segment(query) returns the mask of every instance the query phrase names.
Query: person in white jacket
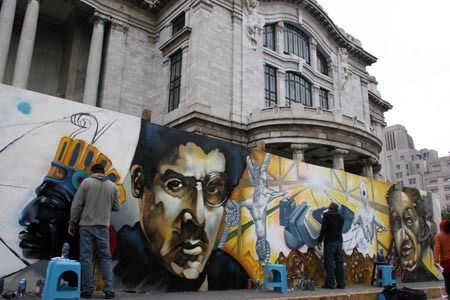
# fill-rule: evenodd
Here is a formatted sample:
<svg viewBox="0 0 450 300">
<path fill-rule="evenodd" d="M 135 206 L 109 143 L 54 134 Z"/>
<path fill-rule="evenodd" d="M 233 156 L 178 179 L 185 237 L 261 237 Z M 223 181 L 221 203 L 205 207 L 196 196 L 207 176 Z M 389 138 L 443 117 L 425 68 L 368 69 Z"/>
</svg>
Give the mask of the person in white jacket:
<svg viewBox="0 0 450 300">
<path fill-rule="evenodd" d="M 80 243 L 80 258 L 82 273 L 81 297 L 86 298 L 91 298 L 94 289 L 92 266 L 94 247 L 96 247 L 104 284 L 105 299 L 111 299 L 115 297 L 112 274 L 112 269 L 109 236 L 109 229 L 111 216 L 111 212 L 120 210 L 119 191 L 116 185 L 108 179 L 105 173 L 104 166 L 100 164 L 94 164 L 91 169 L 92 173 L 90 177 L 84 179 L 77 191 L 72 202 L 68 232 L 71 235 L 75 235 L 77 226 L 79 227 Z"/>
</svg>

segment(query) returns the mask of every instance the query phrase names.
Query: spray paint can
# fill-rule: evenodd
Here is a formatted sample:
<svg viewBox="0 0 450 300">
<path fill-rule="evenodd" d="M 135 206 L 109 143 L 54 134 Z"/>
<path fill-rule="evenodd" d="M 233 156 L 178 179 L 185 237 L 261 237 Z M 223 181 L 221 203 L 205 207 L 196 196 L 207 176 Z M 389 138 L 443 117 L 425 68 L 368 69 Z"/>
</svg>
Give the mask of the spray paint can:
<svg viewBox="0 0 450 300">
<path fill-rule="evenodd" d="M 23 289 L 23 294 L 27 293 L 26 292 L 27 283 L 27 279 L 25 278 L 24 278 L 22 280 L 24 284 Z"/>
<path fill-rule="evenodd" d="M 315 281 L 313 280 L 311 280 L 310 286 L 310 290 L 313 291 L 315 290 Z"/>
<path fill-rule="evenodd" d="M 302 287 L 302 279 L 298 279 L 297 285 L 297 289 L 301 289 Z"/>
<path fill-rule="evenodd" d="M 255 284 L 255 289 L 259 289 L 260 287 L 260 283 L 259 279 L 256 279 Z"/>
<path fill-rule="evenodd" d="M 65 242 L 63 245 L 61 254 L 61 258 L 66 259 L 70 258 L 69 257 L 69 253 L 70 247 L 69 243 Z"/>
<path fill-rule="evenodd" d="M 40 279 L 39 279 L 36 284 L 35 291 L 35 295 L 40 297 L 42 295 L 43 281 Z"/>
<path fill-rule="evenodd" d="M 23 296 L 24 295 L 25 287 L 25 283 L 23 279 L 18 282 L 16 297 L 19 298 Z"/>
<path fill-rule="evenodd" d="M 251 279 L 248 279 L 247 288 L 249 290 L 251 290 L 253 287 L 253 283 Z"/>
</svg>

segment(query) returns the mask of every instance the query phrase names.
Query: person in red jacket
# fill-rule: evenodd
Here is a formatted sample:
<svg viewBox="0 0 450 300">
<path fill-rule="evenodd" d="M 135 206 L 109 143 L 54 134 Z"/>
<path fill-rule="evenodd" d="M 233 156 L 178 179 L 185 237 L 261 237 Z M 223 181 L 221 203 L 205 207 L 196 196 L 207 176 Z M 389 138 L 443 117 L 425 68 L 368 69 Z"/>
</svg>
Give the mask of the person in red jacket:
<svg viewBox="0 0 450 300">
<path fill-rule="evenodd" d="M 443 274 L 445 282 L 445 287 L 447 295 L 447 299 L 450 292 L 450 222 L 447 220 L 442 220 L 440 224 L 440 228 L 441 232 L 435 237 L 434 250 L 434 261 L 436 264 L 440 264 L 443 269 Z"/>
</svg>

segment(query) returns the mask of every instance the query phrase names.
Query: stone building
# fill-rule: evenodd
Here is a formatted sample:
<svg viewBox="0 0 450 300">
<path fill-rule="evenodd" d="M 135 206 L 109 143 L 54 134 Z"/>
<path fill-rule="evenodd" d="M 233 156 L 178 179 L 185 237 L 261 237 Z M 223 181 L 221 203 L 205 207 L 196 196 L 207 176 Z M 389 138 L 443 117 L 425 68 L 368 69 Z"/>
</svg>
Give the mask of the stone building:
<svg viewBox="0 0 450 300">
<path fill-rule="evenodd" d="M 146 109 L 151 110 L 153 122 L 224 139 L 252 147 L 263 143 L 267 151 L 286 157 L 299 159 L 313 164 L 340 169 L 371 177 L 386 160 L 382 150 L 384 121 L 384 113 L 393 107 L 378 94 L 376 79 L 368 74 L 366 67 L 376 62 L 376 57 L 364 50 L 360 42 L 335 24 L 315 0 L 256 1 L 252 0 L 3 0 L 1 5 L 0 24 L 0 57 L 0 79 L 2 83 L 138 116 Z"/>
<path fill-rule="evenodd" d="M 440 200 L 441 205 L 441 209 L 447 211 L 445 212 L 450 212 L 450 156 L 441 157 L 432 159 L 427 162 L 429 171 L 425 173 L 423 180 L 426 190 L 436 194 Z"/>
<path fill-rule="evenodd" d="M 402 125 L 396 124 L 398 125 L 392 125 L 385 128 L 385 142 L 384 146 L 387 160 L 386 164 L 384 164 L 386 172 L 386 179 L 388 181 L 402 185 L 419 189 L 425 189 L 428 187 L 424 183 L 424 176 L 430 172 L 430 161 L 438 159 L 438 151 L 425 149 L 417 150 L 415 148 L 413 139 L 408 133 L 405 127 Z"/>
</svg>

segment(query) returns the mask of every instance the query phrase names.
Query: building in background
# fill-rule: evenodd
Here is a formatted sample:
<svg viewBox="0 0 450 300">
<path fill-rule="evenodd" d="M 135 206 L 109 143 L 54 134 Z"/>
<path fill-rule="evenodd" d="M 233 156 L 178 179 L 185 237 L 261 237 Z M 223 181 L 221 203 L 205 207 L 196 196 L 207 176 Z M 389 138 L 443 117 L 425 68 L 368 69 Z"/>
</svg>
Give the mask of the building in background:
<svg viewBox="0 0 450 300">
<path fill-rule="evenodd" d="M 152 122 L 223 139 L 251 147 L 263 142 L 268 152 L 322 166 L 334 168 L 369 177 L 379 173 L 384 178 L 386 158 L 383 148 L 384 113 L 393 107 L 378 92 L 376 79 L 368 73 L 366 67 L 376 62 L 376 57 L 364 50 L 361 42 L 337 26 L 315 0 L 282 1 L 232 0 L 45 0 L 2 0 L 1 8 L 0 82 L 27 89 L 137 116 L 145 109 L 152 110 Z"/>
<path fill-rule="evenodd" d="M 429 170 L 425 174 L 423 178 L 424 184 L 425 189 L 433 193 L 437 194 L 439 198 L 441 203 L 441 207 L 443 210 L 450 211 L 450 156 L 444 156 L 446 157 L 435 158 L 428 161 Z"/>
<path fill-rule="evenodd" d="M 442 209 L 450 211 L 450 156 L 438 157 L 438 152 L 434 150 L 424 149 L 416 150 L 414 146 L 414 140 L 408 133 L 405 127 L 401 125 L 393 125 L 385 128 L 384 144 L 387 162 L 386 167 L 387 181 L 398 183 L 402 185 L 424 190 L 434 193 L 439 197 Z"/>
</svg>

